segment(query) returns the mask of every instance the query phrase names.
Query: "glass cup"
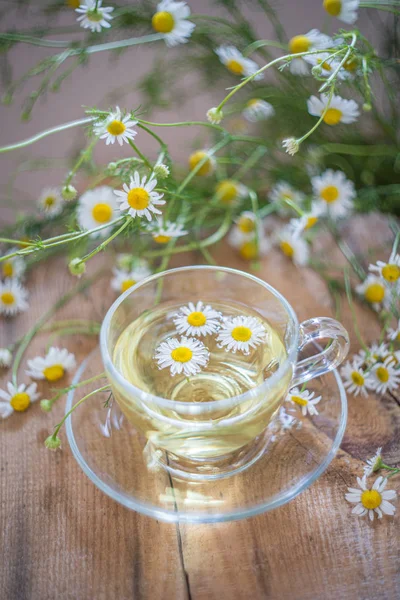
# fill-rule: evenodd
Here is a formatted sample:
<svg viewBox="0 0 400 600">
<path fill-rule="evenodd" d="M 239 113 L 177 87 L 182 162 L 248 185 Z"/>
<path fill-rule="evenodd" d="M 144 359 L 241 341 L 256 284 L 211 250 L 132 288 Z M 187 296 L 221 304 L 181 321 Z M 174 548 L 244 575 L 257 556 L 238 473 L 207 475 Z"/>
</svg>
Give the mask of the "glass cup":
<svg viewBox="0 0 400 600">
<path fill-rule="evenodd" d="M 126 417 L 147 440 L 145 449 L 149 466 L 162 466 L 176 476 L 193 479 L 215 479 L 228 476 L 243 470 L 255 462 L 264 452 L 269 424 L 284 400 L 288 390 L 336 368 L 346 357 L 349 347 L 348 334 L 342 325 L 334 319 L 323 317 L 313 318 L 299 324 L 294 310 L 283 296 L 267 283 L 249 274 L 225 267 L 203 266 L 192 266 L 174 269 L 151 276 L 132 287 L 119 297 L 110 308 L 102 324 L 100 342 L 103 363 L 116 401 Z M 180 401 L 153 395 L 129 382 L 116 367 L 113 360 L 116 343 L 128 324 L 154 309 L 182 306 L 199 300 L 207 304 L 227 303 L 259 315 L 261 319 L 265 319 L 278 335 L 285 348 L 286 357 L 272 374 L 260 384 L 237 396 L 218 397 L 214 400 L 202 402 Z M 308 345 L 315 353 L 298 361 L 298 355 Z M 219 386 L 218 373 L 208 373 L 206 368 L 203 374 L 209 379 L 215 376 L 215 385 Z M 318 343 L 325 340 L 324 349 Z"/>
</svg>

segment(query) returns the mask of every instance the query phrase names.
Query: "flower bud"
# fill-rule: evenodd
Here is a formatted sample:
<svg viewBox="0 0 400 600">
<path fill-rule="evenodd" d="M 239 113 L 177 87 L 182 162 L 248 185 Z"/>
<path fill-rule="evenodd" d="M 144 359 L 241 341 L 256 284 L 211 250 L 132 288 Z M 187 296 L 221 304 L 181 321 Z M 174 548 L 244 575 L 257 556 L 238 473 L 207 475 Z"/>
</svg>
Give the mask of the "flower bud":
<svg viewBox="0 0 400 600">
<path fill-rule="evenodd" d="M 12 361 L 12 354 L 9 349 L 5 348 L 0 348 L 0 368 L 6 368 L 10 366 Z"/>
<path fill-rule="evenodd" d="M 70 261 L 68 267 L 71 274 L 75 276 L 80 277 L 84 274 L 86 270 L 86 266 L 85 264 L 80 258 L 76 257 Z"/>
<path fill-rule="evenodd" d="M 162 163 L 155 165 L 154 170 L 154 175 L 159 179 L 164 179 L 168 177 L 170 173 L 170 170 L 168 166 Z"/>
<path fill-rule="evenodd" d="M 67 202 L 74 200 L 77 196 L 77 191 L 75 187 L 71 185 L 64 185 L 62 189 L 61 193 L 64 200 Z"/>
<path fill-rule="evenodd" d="M 59 437 L 53 434 L 46 439 L 44 445 L 45 443 L 46 448 L 50 449 L 51 450 L 56 450 L 60 448 L 61 446 L 61 441 Z"/>
<path fill-rule="evenodd" d="M 218 124 L 222 121 L 224 114 L 223 116 L 223 111 L 217 108 L 218 107 L 213 107 L 207 111 L 207 118 L 210 123 L 214 124 Z"/>
</svg>

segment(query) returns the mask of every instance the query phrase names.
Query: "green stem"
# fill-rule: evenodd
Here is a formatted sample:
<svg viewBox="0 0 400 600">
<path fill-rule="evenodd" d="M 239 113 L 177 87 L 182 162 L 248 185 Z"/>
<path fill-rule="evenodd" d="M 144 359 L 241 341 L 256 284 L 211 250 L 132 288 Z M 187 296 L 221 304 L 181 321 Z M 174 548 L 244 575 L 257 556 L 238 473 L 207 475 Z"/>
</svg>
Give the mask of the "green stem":
<svg viewBox="0 0 400 600">
<path fill-rule="evenodd" d="M 189 172 L 189 173 L 177 189 L 177 193 L 180 194 L 193 178 L 196 174 L 207 161 L 211 157 L 231 141 L 231 137 L 226 137 L 209 150 L 207 152 L 203 158 L 199 162 L 194 169 Z"/>
<path fill-rule="evenodd" d="M 66 48 L 70 47 L 73 42 L 69 41 L 59 40 L 47 40 L 17 33 L 0 33 L 0 40 L 8 40 L 12 42 L 21 42 L 37 46 L 49 47 L 58 48 Z"/>
<path fill-rule="evenodd" d="M 51 408 L 55 402 L 61 397 L 70 391 L 91 383 L 96 380 L 107 376 L 104 372 L 100 374 L 90 378 L 71 385 L 65 388 L 58 390 L 56 394 L 49 400 Z"/>
<path fill-rule="evenodd" d="M 138 155 L 143 161 L 150 170 L 152 170 L 152 165 L 149 161 L 144 155 L 137 147 L 131 139 L 129 139 L 129 144 L 132 148 Z"/>
<path fill-rule="evenodd" d="M 357 36 L 354 32 L 352 35 L 352 40 L 343 58 L 324 84 L 320 87 L 319 92 L 321 93 L 334 82 L 336 78 L 338 73 L 343 66 L 346 62 L 353 51 L 355 44 L 357 40 Z"/>
<path fill-rule="evenodd" d="M 145 131 L 155 139 L 159 144 L 165 153 L 167 146 L 160 137 L 144 125 L 142 121 L 139 121 L 137 126 Z M 162 162 L 162 159 L 159 161 Z"/>
<path fill-rule="evenodd" d="M 298 144 L 300 144 L 306 139 L 317 129 L 324 119 L 326 114 L 330 107 L 331 102 L 334 92 L 334 86 L 332 86 L 330 90 L 327 102 L 322 113 L 320 117 L 316 123 L 307 133 L 297 140 Z"/>
<path fill-rule="evenodd" d="M 52 436 L 55 440 L 62 426 L 66 420 L 78 406 L 79 406 L 87 399 L 95 394 L 111 389 L 109 384 L 106 385 L 91 392 L 78 401 L 64 416 L 62 420 L 55 427 L 55 428 Z"/>
<path fill-rule="evenodd" d="M 351 286 L 349 274 L 348 269 L 344 269 L 344 275 L 345 289 L 353 321 L 353 325 L 356 336 L 362 348 L 368 353 L 369 349 L 364 340 L 359 329 L 357 317 L 352 297 Z"/>
<path fill-rule="evenodd" d="M 139 119 L 137 124 L 147 125 L 151 127 L 171 127 L 194 126 L 202 126 L 210 128 L 224 133 L 225 129 L 219 126 L 208 122 L 198 121 L 175 122 L 171 123 L 158 123 L 146 121 Z"/>
<path fill-rule="evenodd" d="M 91 157 L 93 149 L 100 138 L 96 137 L 89 145 L 88 145 L 86 149 L 81 152 L 79 157 L 77 161 L 73 167 L 68 174 L 64 182 L 64 185 L 67 186 L 71 183 L 73 177 L 80 167 L 84 161 Z"/>
<path fill-rule="evenodd" d="M 265 147 L 257 147 L 252 153 L 247 160 L 246 160 L 235 174 L 234 179 L 240 181 L 247 172 L 266 154 L 267 150 Z"/>
<path fill-rule="evenodd" d="M 366 274 L 362 266 L 357 259 L 354 253 L 345 241 L 341 237 L 335 223 L 331 219 L 328 224 L 328 229 L 332 235 L 337 245 L 344 256 L 351 266 L 358 277 L 362 282 L 365 278 Z"/>
<path fill-rule="evenodd" d="M 287 45 L 277 42 L 269 40 L 258 40 L 254 42 L 247 46 L 243 52 L 243 56 L 247 57 L 249 56 L 260 48 L 267 46 L 269 47 L 273 47 L 286 50 L 287 49 Z"/>
<path fill-rule="evenodd" d="M 110 236 L 92 251 L 87 255 L 81 259 L 81 262 L 86 262 L 94 256 L 101 251 L 114 239 L 132 222 L 132 217 L 128 216 L 122 226 L 118 229 Z"/>
</svg>

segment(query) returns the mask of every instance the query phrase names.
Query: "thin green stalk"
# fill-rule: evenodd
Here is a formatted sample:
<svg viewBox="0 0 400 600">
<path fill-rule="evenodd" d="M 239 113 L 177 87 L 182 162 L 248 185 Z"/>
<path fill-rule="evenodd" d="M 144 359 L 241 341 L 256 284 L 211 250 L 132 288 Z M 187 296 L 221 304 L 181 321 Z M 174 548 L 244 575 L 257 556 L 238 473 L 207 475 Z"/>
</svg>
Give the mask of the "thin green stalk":
<svg viewBox="0 0 400 600">
<path fill-rule="evenodd" d="M 142 121 L 139 121 L 137 126 L 145 131 L 155 139 L 163 150 L 165 153 L 167 146 L 160 137 L 144 125 Z M 161 158 L 160 163 L 162 160 Z"/>
<path fill-rule="evenodd" d="M 84 161 L 88 159 L 92 154 L 94 148 L 99 139 L 98 137 L 95 137 L 89 144 L 86 149 L 81 152 L 79 157 L 72 169 L 69 172 L 64 182 L 64 185 L 67 186 L 71 183 L 73 177 L 80 167 Z"/>
<path fill-rule="evenodd" d="M 266 46 L 273 47 L 286 50 L 288 45 L 274 41 L 268 40 L 257 40 L 246 47 L 243 52 L 243 56 L 247 57 L 258 50 L 258 49 Z"/>
<path fill-rule="evenodd" d="M 159 123 L 151 122 L 140 119 L 138 119 L 138 124 L 147 125 L 151 127 L 171 127 L 194 126 L 202 126 L 213 129 L 220 132 L 224 133 L 225 129 L 217 125 L 204 121 L 187 121 L 183 122 L 163 123 Z"/>
<path fill-rule="evenodd" d="M 141 158 L 148 168 L 152 170 L 152 165 L 149 161 L 144 155 L 137 147 L 131 139 L 129 139 L 129 144 L 132 148 L 138 155 Z"/>
<path fill-rule="evenodd" d="M 101 251 L 114 239 L 131 223 L 132 217 L 128 216 L 122 226 L 86 256 L 81 258 L 81 262 L 86 262 L 94 256 Z"/>
<path fill-rule="evenodd" d="M 105 372 L 100 374 L 79 382 L 75 384 L 72 384 L 68 387 L 57 390 L 57 392 L 50 400 L 46 401 L 47 406 L 46 408 L 46 412 L 49 412 L 56 401 L 61 397 L 70 391 L 91 383 L 96 380 L 101 378 L 105 378 L 106 376 Z"/>
<path fill-rule="evenodd" d="M 331 219 L 328 223 L 328 229 L 332 235 L 337 245 L 346 259 L 349 263 L 358 277 L 359 277 L 362 282 L 365 279 L 366 275 L 365 271 L 362 266 L 357 259 L 354 253 L 345 241 L 341 237 L 335 223 Z"/>
<path fill-rule="evenodd" d="M 350 279 L 348 269 L 344 269 L 343 273 L 344 273 L 345 290 L 351 313 L 353 321 L 353 325 L 354 331 L 359 342 L 362 348 L 367 352 L 369 352 L 369 349 L 362 336 L 360 331 L 353 301 L 352 296 Z"/>
<path fill-rule="evenodd" d="M 209 150 L 208 150 L 206 154 L 199 162 L 194 169 L 189 172 L 189 173 L 177 189 L 177 193 L 180 194 L 183 190 L 189 183 L 200 169 L 207 161 L 211 157 L 231 141 L 230 136 L 223 139 Z"/>
<path fill-rule="evenodd" d="M 61 40 L 47 40 L 39 38 L 33 36 L 23 35 L 19 33 L 0 33 L 0 40 L 15 42 L 21 42 L 37 46 L 57 48 L 66 48 L 70 47 L 73 42 L 69 41 Z"/>
<path fill-rule="evenodd" d="M 257 147 L 252 153 L 235 174 L 234 179 L 240 181 L 243 177 L 250 169 L 254 167 L 255 164 L 266 154 L 267 150 L 265 147 Z"/>
<path fill-rule="evenodd" d="M 319 92 L 321 93 L 334 82 L 336 78 L 338 73 L 343 66 L 346 62 L 353 51 L 355 44 L 357 40 L 357 36 L 354 32 L 352 35 L 352 40 L 343 58 L 324 84 L 320 87 Z"/>
</svg>

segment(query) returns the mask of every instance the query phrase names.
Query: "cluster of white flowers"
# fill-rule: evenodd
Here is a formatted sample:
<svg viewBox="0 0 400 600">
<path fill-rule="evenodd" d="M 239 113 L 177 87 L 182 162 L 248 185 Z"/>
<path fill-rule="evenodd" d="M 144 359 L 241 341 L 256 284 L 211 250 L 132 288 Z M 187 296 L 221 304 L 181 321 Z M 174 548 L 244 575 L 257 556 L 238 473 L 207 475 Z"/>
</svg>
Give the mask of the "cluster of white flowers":
<svg viewBox="0 0 400 600">
<path fill-rule="evenodd" d="M 139 282 L 151 275 L 151 271 L 146 261 L 144 260 L 139 260 L 130 255 L 120 255 L 117 259 L 117 266 L 113 268 L 113 277 L 111 280 L 111 288 L 119 294 L 123 293 Z"/>
<path fill-rule="evenodd" d="M 14 316 L 19 313 L 28 309 L 28 292 L 21 282 L 23 281 L 26 268 L 26 263 L 22 257 L 15 255 L 0 263 L 0 315 L 10 316 Z M 0 361 L 4 366 L 8 366 L 5 357 Z M 13 248 L 6 254 L 12 254 L 16 252 L 17 248 Z"/>
<path fill-rule="evenodd" d="M 267 342 L 267 331 L 259 319 L 251 316 L 242 316 L 228 317 L 199 300 L 196 304 L 190 301 L 187 305 L 180 307 L 178 312 L 171 315 L 175 328 L 175 333 L 183 337 L 172 336 L 161 342 L 157 348 L 154 357 L 160 369 L 169 368 L 172 375 L 181 374 L 187 377 L 198 373 L 207 366 L 210 355 L 209 349 L 197 338 L 216 335 L 215 341 L 218 348 L 223 348 L 228 352 L 240 352 L 247 355 L 260 344 Z"/>
<path fill-rule="evenodd" d="M 375 264 L 369 264 L 369 273 L 365 280 L 356 289 L 358 294 L 377 311 L 383 309 L 391 313 L 393 309 L 398 309 L 400 297 L 400 255 L 393 250 L 387 262 L 379 261 Z M 392 332 L 393 340 L 396 336 Z"/>
</svg>

